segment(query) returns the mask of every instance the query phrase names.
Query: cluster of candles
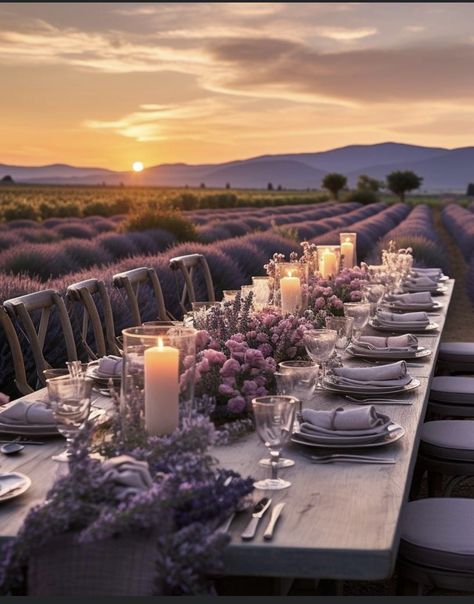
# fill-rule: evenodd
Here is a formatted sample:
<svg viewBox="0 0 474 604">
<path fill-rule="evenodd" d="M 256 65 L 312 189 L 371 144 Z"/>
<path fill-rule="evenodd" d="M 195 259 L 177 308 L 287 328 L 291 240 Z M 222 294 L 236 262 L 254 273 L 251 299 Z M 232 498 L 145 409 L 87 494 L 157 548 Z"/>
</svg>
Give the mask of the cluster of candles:
<svg viewBox="0 0 474 604">
<path fill-rule="evenodd" d="M 163 435 L 172 433 L 179 426 L 180 400 L 180 357 L 183 353 L 179 348 L 171 345 L 161 337 L 156 337 L 151 345 L 144 350 L 143 358 L 144 374 L 143 386 L 145 427 L 149 435 Z M 279 263 L 277 276 L 280 298 L 281 313 L 294 313 L 303 307 L 303 284 L 305 280 L 305 265 L 298 263 Z M 323 278 L 328 278 L 337 274 L 341 267 L 341 255 L 343 268 L 352 268 L 356 262 L 356 233 L 340 233 L 341 246 L 317 246 L 318 258 L 318 270 Z M 254 307 L 265 306 L 269 299 L 270 294 L 269 279 L 265 277 L 253 277 L 253 285 L 242 287 L 242 296 L 248 295 L 252 290 L 254 297 Z M 224 292 L 224 299 L 232 299 L 237 292 Z"/>
</svg>

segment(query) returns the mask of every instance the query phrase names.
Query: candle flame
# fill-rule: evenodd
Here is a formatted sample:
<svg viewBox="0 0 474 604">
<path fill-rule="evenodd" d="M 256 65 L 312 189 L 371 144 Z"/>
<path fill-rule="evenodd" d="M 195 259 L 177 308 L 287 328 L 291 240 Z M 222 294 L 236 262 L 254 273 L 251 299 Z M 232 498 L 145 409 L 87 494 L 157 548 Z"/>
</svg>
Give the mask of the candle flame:
<svg viewBox="0 0 474 604">
<path fill-rule="evenodd" d="M 157 341 L 157 344 L 158 348 L 162 350 L 164 346 L 163 343 L 163 338 L 161 337 L 159 337 Z"/>
<path fill-rule="evenodd" d="M 291 277 L 292 277 L 292 270 L 288 271 L 288 276 Z"/>
<path fill-rule="evenodd" d="M 348 238 L 346 238 L 345 241 L 346 243 L 350 243 L 350 239 Z"/>
</svg>

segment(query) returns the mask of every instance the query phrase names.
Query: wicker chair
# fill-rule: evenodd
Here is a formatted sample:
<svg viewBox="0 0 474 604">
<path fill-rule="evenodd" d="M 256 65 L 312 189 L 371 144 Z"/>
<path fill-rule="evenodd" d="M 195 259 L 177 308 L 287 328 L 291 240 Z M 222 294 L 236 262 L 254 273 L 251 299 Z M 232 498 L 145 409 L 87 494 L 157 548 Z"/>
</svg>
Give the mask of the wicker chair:
<svg viewBox="0 0 474 604">
<path fill-rule="evenodd" d="M 71 323 L 63 300 L 57 291 L 49 289 L 14 298 L 4 301 L 4 307 L 11 318 L 22 332 L 31 347 L 36 367 L 37 377 L 41 386 L 45 385 L 43 371 L 51 366 L 46 360 L 43 352 L 51 315 L 53 311 L 57 312 L 66 348 L 67 360 L 72 361 L 78 360 L 77 352 Z M 37 312 L 41 313 L 37 329 L 32 316 Z"/>
<path fill-rule="evenodd" d="M 170 259 L 170 268 L 174 271 L 181 271 L 184 281 L 184 286 L 180 296 L 180 305 L 181 309 L 184 314 L 190 310 L 191 304 L 197 301 L 193 280 L 196 269 L 200 269 L 204 278 L 207 292 L 207 301 L 211 302 L 215 302 L 215 295 L 213 282 L 209 266 L 205 257 L 201 254 L 191 254 Z"/>
<path fill-rule="evenodd" d="M 156 319 L 164 321 L 172 318 L 166 310 L 161 286 L 155 270 L 149 267 L 141 267 L 113 275 L 113 282 L 114 286 L 120 289 L 124 289 L 132 318 L 132 326 L 138 326 L 143 323 L 139 305 L 139 295 L 141 286 L 148 284 L 152 290 L 154 299 L 157 306 L 157 312 Z"/>
<path fill-rule="evenodd" d="M 15 375 L 15 384 L 19 392 L 23 395 L 29 394 L 34 391 L 28 382 L 23 356 L 19 340 L 13 324 L 4 307 L 0 307 L 0 324 L 6 337 L 11 352 Z"/>
<path fill-rule="evenodd" d="M 109 354 L 120 355 L 121 351 L 116 337 L 111 302 L 103 281 L 94 278 L 72 284 L 67 289 L 66 295 L 70 301 L 82 307 L 81 341 L 91 361 Z M 88 342 L 89 330 L 91 325 L 95 344 L 95 352 Z M 98 302 L 102 310 L 103 318 L 102 320 L 97 303 Z"/>
</svg>

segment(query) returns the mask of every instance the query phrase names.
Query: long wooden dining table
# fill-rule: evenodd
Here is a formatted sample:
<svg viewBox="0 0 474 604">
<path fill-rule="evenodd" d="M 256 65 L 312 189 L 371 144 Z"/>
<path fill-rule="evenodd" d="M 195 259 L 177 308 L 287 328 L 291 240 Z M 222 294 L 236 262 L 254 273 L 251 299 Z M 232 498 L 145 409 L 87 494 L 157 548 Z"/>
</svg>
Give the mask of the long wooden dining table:
<svg viewBox="0 0 474 604">
<path fill-rule="evenodd" d="M 417 390 L 390 396 L 412 404 L 375 406 L 377 410 L 387 415 L 405 429 L 405 435 L 395 443 L 357 451 L 369 455 L 395 457 L 396 463 L 389 465 L 342 463 L 312 464 L 307 455 L 327 451 L 290 443 L 283 453 L 295 461 L 295 466 L 280 470 L 281 476 L 293 483 L 289 489 L 269 492 L 253 491 L 254 502 L 264 495 L 272 497 L 272 506 L 281 501 L 286 503 L 271 542 L 263 540 L 263 533 L 270 517 L 269 511 L 261 521 L 255 539 L 243 542 L 240 535 L 250 519 L 250 511 L 242 511 L 236 515 L 229 529 L 231 541 L 224 554 L 225 575 L 272 577 L 378 580 L 390 577 L 393 573 L 399 542 L 399 525 L 404 504 L 407 500 L 416 459 L 420 432 L 424 417 L 439 346 L 455 281 L 446 281 L 447 293 L 434 299 L 444 305 L 429 318 L 440 326 L 438 331 L 417 334 L 420 345 L 432 349 L 431 357 L 410 360 L 415 366 L 408 366 L 409 373 L 421 381 Z M 16 536 L 29 509 L 42 502 L 55 479 L 67 470 L 67 465 L 51 460 L 51 456 L 64 449 L 64 439 L 53 438 L 40 445 L 26 445 L 24 451 L 16 457 L 0 457 L 0 472 L 17 471 L 31 477 L 31 488 L 16 499 L 0 503 L 0 540 Z M 212 451 L 220 465 L 257 479 L 267 476 L 270 470 L 259 466 L 258 461 L 267 453 L 263 444 L 253 433 L 226 446 L 215 447 Z M 312 403 L 315 409 L 349 408 L 354 405 L 341 395 L 319 390 Z M 24 400 L 39 400 L 46 397 L 46 390 L 27 395 Z M 369 366 L 355 358 L 345 358 L 343 362 L 349 366 Z M 368 328 L 366 332 L 375 335 L 380 333 Z"/>
</svg>

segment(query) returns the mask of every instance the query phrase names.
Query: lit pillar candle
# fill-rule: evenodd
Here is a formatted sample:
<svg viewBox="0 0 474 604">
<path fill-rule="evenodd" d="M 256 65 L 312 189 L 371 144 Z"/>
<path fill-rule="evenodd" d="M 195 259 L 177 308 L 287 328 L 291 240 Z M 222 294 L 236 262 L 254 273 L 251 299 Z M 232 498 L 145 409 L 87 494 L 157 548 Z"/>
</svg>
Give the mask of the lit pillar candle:
<svg viewBox="0 0 474 604">
<path fill-rule="evenodd" d="M 324 279 L 337 274 L 337 258 L 335 253 L 330 250 L 326 250 L 323 254 L 322 263 L 322 267 L 321 271 Z"/>
<path fill-rule="evenodd" d="M 169 346 L 164 346 L 162 339 L 158 337 L 158 346 L 147 349 L 144 354 L 145 392 L 145 427 L 148 434 L 153 435 L 163 435 L 172 433 L 178 426 L 179 420 L 179 349 Z"/>
<path fill-rule="evenodd" d="M 343 264 L 345 268 L 352 268 L 354 264 L 354 247 L 352 242 L 347 238 L 341 245 L 341 253 L 343 256 Z"/>
<path fill-rule="evenodd" d="M 294 277 L 290 275 L 280 279 L 281 307 L 282 313 L 293 313 L 302 306 L 301 282 L 298 277 Z"/>
</svg>

